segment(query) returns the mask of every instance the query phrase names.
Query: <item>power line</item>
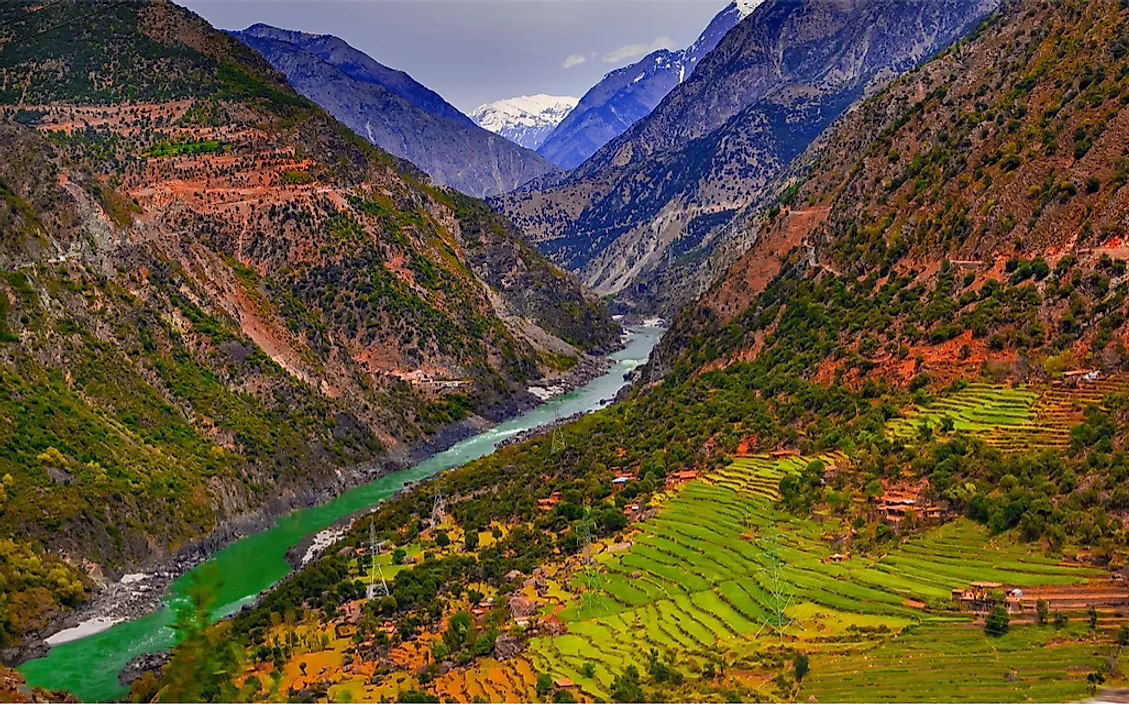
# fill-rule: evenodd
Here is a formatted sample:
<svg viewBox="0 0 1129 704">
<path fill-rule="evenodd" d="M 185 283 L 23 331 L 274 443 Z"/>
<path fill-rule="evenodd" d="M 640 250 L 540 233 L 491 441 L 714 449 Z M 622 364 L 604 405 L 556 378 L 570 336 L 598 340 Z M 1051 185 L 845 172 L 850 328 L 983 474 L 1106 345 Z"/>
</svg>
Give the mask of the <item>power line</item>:
<svg viewBox="0 0 1129 704">
<path fill-rule="evenodd" d="M 6 44 L 0 45 L 0 51 L 5 51 L 12 47 L 28 42 L 41 36 L 48 33 L 77 22 L 89 19 L 124 5 L 131 4 L 131 0 L 124 0 L 101 8 L 84 16 L 76 17 L 40 31 L 27 37 L 17 38 Z"/>
<path fill-rule="evenodd" d="M 27 17 L 31 16 L 33 12 L 41 12 L 53 8 L 66 0 L 57 0 L 52 3 L 33 10 L 29 10 L 23 14 L 6 22 L 0 23 L 0 29 L 3 29 Z"/>
</svg>

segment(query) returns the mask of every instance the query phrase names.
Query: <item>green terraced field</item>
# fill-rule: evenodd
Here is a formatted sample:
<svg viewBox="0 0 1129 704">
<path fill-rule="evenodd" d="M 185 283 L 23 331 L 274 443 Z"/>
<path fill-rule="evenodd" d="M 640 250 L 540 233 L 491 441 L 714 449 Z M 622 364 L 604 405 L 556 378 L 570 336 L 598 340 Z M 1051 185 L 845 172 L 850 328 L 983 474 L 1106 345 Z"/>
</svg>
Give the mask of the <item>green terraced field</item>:
<svg viewBox="0 0 1129 704">
<path fill-rule="evenodd" d="M 1074 387 L 1060 384 L 1045 388 L 1009 387 L 984 383 L 974 383 L 960 391 L 943 395 L 926 407 L 911 409 L 901 418 L 892 420 L 887 426 L 888 436 L 908 442 L 918 438 L 920 425 L 926 421 L 936 432 L 946 418 L 952 421 L 954 430 L 978 437 L 993 446 L 1005 451 L 1024 451 L 1034 449 L 1063 449 L 1069 444 L 1070 428 L 1082 421 L 1084 407 L 1101 404 L 1110 393 L 1125 393 L 1129 388 L 1125 381 L 1118 379 L 1104 379 Z"/>
<path fill-rule="evenodd" d="M 844 529 L 834 518 L 818 523 L 779 512 L 774 505 L 781 476 L 802 469 L 810 458 L 769 459 L 744 457 L 686 486 L 670 498 L 656 517 L 638 525 L 634 546 L 620 554 L 599 554 L 599 591 L 559 614 L 569 627 L 566 636 L 533 638 L 528 654 L 536 670 L 573 679 L 589 697 L 606 697 L 613 677 L 632 662 L 644 670 L 648 648 L 676 653 L 680 667 L 692 668 L 718 653 L 733 661 L 780 640 L 770 624 L 776 593 L 789 604 L 786 637 L 813 652 L 813 675 L 802 691 L 827 700 L 1023 699 L 1053 700 L 1081 696 L 1087 691 L 1084 673 L 1095 664 L 1093 653 L 1085 647 L 1063 646 L 1049 656 L 1033 642 L 1047 633 L 1024 627 L 1001 641 L 990 640 L 962 614 L 932 615 L 906 605 L 905 600 L 947 600 L 952 590 L 981 579 L 1025 586 L 1080 582 L 1103 573 L 1065 565 L 1008 539 L 991 540 L 985 528 L 962 519 L 909 539 L 885 555 L 833 563 L 822 561 L 831 554 L 828 537 Z M 1030 422 L 1035 393 L 1020 391 L 972 404 L 963 412 L 972 424 L 988 418 Z M 967 672 L 974 686 L 958 696 L 946 687 L 955 666 Z M 851 627 L 886 627 L 886 637 L 840 638 Z M 768 569 L 770 543 L 784 563 L 775 583 Z M 1003 675 L 1032 652 L 1016 683 L 1008 682 Z M 586 662 L 595 664 L 595 677 L 586 680 L 581 671 Z M 911 632 L 892 638 L 907 625 Z"/>
<path fill-rule="evenodd" d="M 912 633 L 863 650 L 814 656 L 811 672 L 801 688 L 802 699 L 812 694 L 820 701 L 1067 701 L 1085 698 L 1087 690 L 1086 674 L 1102 667 L 1110 647 L 1085 642 L 1054 645 L 1052 640 L 1065 634 L 1049 628 L 1018 628 L 1002 638 L 986 638 L 979 629 L 968 625 L 928 624 L 912 629 Z M 1081 626 L 1069 635 L 1082 636 Z M 1008 674 L 1014 672 L 1014 681 L 1009 681 Z"/>
</svg>

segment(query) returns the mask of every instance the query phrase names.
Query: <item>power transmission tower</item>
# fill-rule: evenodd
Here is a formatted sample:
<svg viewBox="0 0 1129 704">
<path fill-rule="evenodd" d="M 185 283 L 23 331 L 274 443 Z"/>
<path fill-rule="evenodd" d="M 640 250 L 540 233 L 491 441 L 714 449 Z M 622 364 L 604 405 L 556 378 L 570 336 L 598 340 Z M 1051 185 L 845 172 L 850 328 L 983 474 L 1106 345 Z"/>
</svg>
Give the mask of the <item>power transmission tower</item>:
<svg viewBox="0 0 1129 704">
<path fill-rule="evenodd" d="M 554 407 L 554 414 L 553 429 L 551 439 L 551 443 L 550 454 L 553 455 L 557 454 L 565 448 L 565 444 L 558 407 Z"/>
<path fill-rule="evenodd" d="M 593 549 L 590 507 L 589 506 L 580 525 L 581 539 L 581 548 L 580 552 L 584 573 L 584 592 L 582 597 L 581 612 L 586 608 L 599 611 L 607 611 L 607 604 L 602 587 L 602 581 L 597 566 Z"/>
<path fill-rule="evenodd" d="M 379 553 L 379 548 L 375 538 L 375 523 L 370 521 L 369 540 L 370 568 L 366 597 L 369 600 L 373 599 L 377 591 L 377 586 L 375 580 L 378 574 L 380 581 L 379 587 L 382 595 L 388 595 L 390 592 L 383 574 L 382 569 L 377 562 L 377 557 Z"/>
<path fill-rule="evenodd" d="M 761 556 L 765 563 L 761 571 L 765 573 L 767 578 L 766 592 L 768 613 L 761 620 L 762 624 L 756 635 L 759 636 L 766 628 L 774 631 L 782 642 L 786 628 L 799 622 L 787 616 L 785 611 L 794 605 L 794 597 L 782 575 L 786 564 L 780 554 L 777 534 L 769 534 L 762 538 L 758 538 L 756 542 L 762 546 Z"/>
<path fill-rule="evenodd" d="M 437 527 L 446 519 L 446 502 L 441 487 L 437 486 L 436 491 L 431 518 L 433 527 Z"/>
</svg>

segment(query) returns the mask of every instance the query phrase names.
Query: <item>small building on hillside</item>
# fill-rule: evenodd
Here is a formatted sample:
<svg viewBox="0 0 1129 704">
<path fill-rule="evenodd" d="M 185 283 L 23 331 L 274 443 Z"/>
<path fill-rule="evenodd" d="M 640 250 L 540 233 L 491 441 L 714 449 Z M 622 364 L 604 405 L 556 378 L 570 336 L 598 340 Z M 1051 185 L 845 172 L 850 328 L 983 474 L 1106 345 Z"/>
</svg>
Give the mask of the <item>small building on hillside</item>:
<svg viewBox="0 0 1129 704">
<path fill-rule="evenodd" d="M 637 503 L 632 503 L 624 506 L 623 511 L 624 516 L 628 519 L 629 522 L 638 520 L 642 514 L 642 506 Z"/>
<path fill-rule="evenodd" d="M 695 470 L 683 470 L 667 475 L 665 484 L 667 489 L 671 489 L 698 478 L 699 473 Z"/>
<path fill-rule="evenodd" d="M 1076 369 L 1063 372 L 1063 376 L 1064 382 L 1068 385 L 1079 385 L 1087 383 L 1094 383 L 1100 380 L 1101 376 L 1101 371 L 1094 369 L 1085 370 L 1081 369 Z"/>
<path fill-rule="evenodd" d="M 539 509 L 545 511 L 551 510 L 560 502 L 560 492 L 553 492 L 549 497 L 538 499 L 537 504 Z"/>
<path fill-rule="evenodd" d="M 999 592 L 1003 593 L 1003 604 L 1009 613 L 1022 613 L 1024 609 L 1024 595 L 1022 589 L 1018 588 L 1005 589 L 1001 583 L 984 581 L 972 582 L 966 589 L 952 589 L 952 601 L 960 610 L 975 613 L 988 613 L 994 608 L 999 597 Z"/>
</svg>

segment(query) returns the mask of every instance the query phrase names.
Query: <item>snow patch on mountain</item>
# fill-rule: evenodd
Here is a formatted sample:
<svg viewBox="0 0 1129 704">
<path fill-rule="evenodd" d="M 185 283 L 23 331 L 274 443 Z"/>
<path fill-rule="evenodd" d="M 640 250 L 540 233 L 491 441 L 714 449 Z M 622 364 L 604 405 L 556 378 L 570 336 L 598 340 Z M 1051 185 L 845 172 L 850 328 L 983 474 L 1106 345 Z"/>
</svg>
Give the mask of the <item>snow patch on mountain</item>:
<svg viewBox="0 0 1129 704">
<path fill-rule="evenodd" d="M 579 98 L 567 96 L 555 96 L 544 94 L 519 96 L 483 105 L 473 111 L 469 116 L 480 127 L 498 134 L 527 148 L 536 149 L 553 130 L 579 102 Z"/>
<path fill-rule="evenodd" d="M 764 0 L 736 0 L 736 5 L 742 19 L 752 13 Z"/>
</svg>

